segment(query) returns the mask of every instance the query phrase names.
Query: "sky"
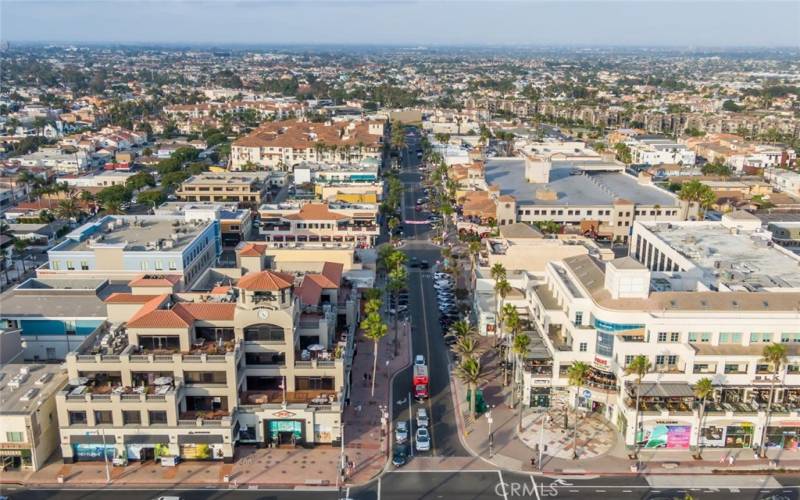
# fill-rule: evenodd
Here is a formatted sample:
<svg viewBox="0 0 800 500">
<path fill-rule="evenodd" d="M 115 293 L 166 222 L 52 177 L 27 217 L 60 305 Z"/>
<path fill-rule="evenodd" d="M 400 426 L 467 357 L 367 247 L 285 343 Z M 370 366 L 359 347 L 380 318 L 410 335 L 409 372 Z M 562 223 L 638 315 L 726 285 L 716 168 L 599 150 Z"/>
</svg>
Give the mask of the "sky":
<svg viewBox="0 0 800 500">
<path fill-rule="evenodd" d="M 800 1 L 739 1 L 643 0 L 621 1 L 587 0 L 516 1 L 378 0 L 366 1 L 320 0 L 277 1 L 235 0 L 198 1 L 192 0 L 0 0 L 0 39 L 11 42 L 69 42 L 98 43 L 109 42 L 139 44 L 330 44 L 432 46 L 438 45 L 625 46 L 722 47 L 800 47 Z"/>
</svg>

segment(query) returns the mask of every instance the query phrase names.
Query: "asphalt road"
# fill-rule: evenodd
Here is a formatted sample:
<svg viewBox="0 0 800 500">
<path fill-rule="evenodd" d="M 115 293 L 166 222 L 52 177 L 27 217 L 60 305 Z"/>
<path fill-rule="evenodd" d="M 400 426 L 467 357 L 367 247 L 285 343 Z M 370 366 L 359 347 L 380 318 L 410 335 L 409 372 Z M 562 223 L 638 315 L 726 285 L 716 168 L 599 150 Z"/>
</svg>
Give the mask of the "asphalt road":
<svg viewBox="0 0 800 500">
<path fill-rule="evenodd" d="M 429 368 L 431 398 L 420 403 L 413 401 L 409 412 L 409 396 L 412 390 L 412 371 L 410 367 L 395 376 L 393 387 L 393 421 L 409 420 L 409 413 L 414 417 L 419 406 L 427 408 L 430 420 L 431 450 L 426 452 L 415 452 L 415 454 L 429 456 L 469 456 L 459 440 L 450 388 L 449 352 L 444 343 L 440 330 L 438 310 L 431 277 L 432 270 L 421 270 L 417 268 L 410 268 L 408 283 L 409 293 L 409 316 L 412 326 L 413 355 L 424 354 Z M 420 184 L 422 177 L 418 170 L 420 161 L 416 156 L 416 147 L 419 142 L 419 136 L 406 138 L 407 147 L 402 159 L 403 166 L 400 177 L 406 187 L 402 204 L 402 221 L 425 219 L 429 213 L 414 211 L 415 200 L 424 196 Z M 430 226 L 405 224 L 404 250 L 410 259 L 415 258 L 419 261 L 427 261 L 432 265 L 441 258 L 440 250 L 429 242 Z M 412 429 L 416 431 L 416 423 L 412 421 Z"/>
</svg>

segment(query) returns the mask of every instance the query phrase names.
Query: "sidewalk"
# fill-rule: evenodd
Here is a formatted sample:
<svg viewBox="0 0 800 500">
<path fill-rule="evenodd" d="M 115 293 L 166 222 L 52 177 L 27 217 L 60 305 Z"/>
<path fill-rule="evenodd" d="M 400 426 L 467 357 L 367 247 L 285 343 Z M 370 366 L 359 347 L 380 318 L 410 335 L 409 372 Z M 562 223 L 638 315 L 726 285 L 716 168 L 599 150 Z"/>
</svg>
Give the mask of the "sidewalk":
<svg viewBox="0 0 800 500">
<path fill-rule="evenodd" d="M 518 432 L 519 417 L 516 408 L 509 408 L 510 389 L 502 385 L 502 375 L 495 350 L 489 350 L 481 358 L 486 373 L 483 388 L 484 399 L 491 412 L 492 421 L 491 428 L 486 415 L 479 416 L 475 422 L 468 414 L 467 389 L 463 384 L 453 383 L 457 421 L 464 445 L 470 453 L 483 460 L 485 464 L 508 470 L 527 473 L 538 472 L 548 475 L 574 474 L 591 476 L 636 474 L 665 475 L 692 474 L 721 474 L 748 471 L 779 472 L 783 469 L 800 469 L 800 452 L 777 449 L 767 450 L 768 459 L 755 459 L 752 449 L 703 449 L 703 460 L 695 460 L 689 450 L 646 449 L 639 451 L 639 471 L 632 471 L 633 460 L 628 457 L 629 451 L 622 442 L 616 429 L 598 414 L 586 415 L 579 420 L 577 445 L 579 458 L 573 461 L 573 417 L 571 408 L 566 412 L 568 419 L 566 431 L 564 427 L 565 407 L 557 402 L 546 412 L 534 412 L 529 409 L 523 414 L 523 432 Z M 547 450 L 543 455 L 543 463 L 534 468 L 529 460 L 534 456 L 538 459 L 538 446 L 541 439 Z M 489 456 L 489 433 L 493 437 L 492 456 Z M 730 455 L 735 459 L 732 466 L 726 460 Z M 543 436 L 541 426 L 543 420 L 545 424 Z"/>
<path fill-rule="evenodd" d="M 336 485 L 342 448 L 321 444 L 315 448 L 273 449 L 250 446 L 237 446 L 234 464 L 226 464 L 215 461 L 185 461 L 174 467 L 165 467 L 151 462 L 143 464 L 133 463 L 125 467 L 109 467 L 113 486 L 191 487 L 200 486 L 227 486 L 232 488 L 254 486 L 285 487 L 317 487 L 330 488 Z M 394 357 L 394 333 L 392 329 L 378 344 L 379 356 L 375 381 L 375 396 L 371 397 L 371 385 L 364 383 L 364 373 L 372 374 L 373 344 L 359 329 L 357 333 L 357 355 L 354 361 L 350 402 L 344 411 L 345 456 L 355 465 L 349 472 L 347 484 L 352 485 L 365 483 L 381 472 L 385 466 L 387 455 L 387 442 L 381 431 L 380 405 L 388 406 L 391 375 L 404 368 L 410 363 L 410 326 L 400 321 L 398 335 L 398 356 Z M 0 484 L 17 484 L 73 487 L 106 485 L 106 468 L 104 462 L 89 462 L 64 465 L 56 453 L 45 467 L 36 472 L 0 472 Z M 63 485 L 57 481 L 60 475 L 65 479 Z M 225 476 L 229 476 L 231 482 L 225 483 Z"/>
</svg>

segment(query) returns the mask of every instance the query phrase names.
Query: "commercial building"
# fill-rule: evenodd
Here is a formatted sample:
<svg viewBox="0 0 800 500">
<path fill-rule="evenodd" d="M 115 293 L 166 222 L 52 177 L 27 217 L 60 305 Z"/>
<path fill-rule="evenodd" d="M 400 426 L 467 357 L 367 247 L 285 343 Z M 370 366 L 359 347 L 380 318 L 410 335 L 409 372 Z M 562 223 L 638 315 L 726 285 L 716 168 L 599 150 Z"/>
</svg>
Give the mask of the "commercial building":
<svg viewBox="0 0 800 500">
<path fill-rule="evenodd" d="M 625 143 L 630 148 L 632 163 L 649 165 L 672 164 L 676 164 L 684 166 L 691 166 L 695 164 L 696 160 L 696 153 L 685 145 L 677 143 L 670 138 L 661 136 L 646 136 L 642 135 L 629 138 Z"/>
<path fill-rule="evenodd" d="M 313 191 L 316 198 L 325 201 L 352 203 L 376 203 L 381 199 L 383 192 L 383 183 L 379 176 L 380 161 L 373 159 L 369 159 L 357 164 L 330 164 L 309 162 L 294 166 L 293 182 L 296 189 L 304 189 L 313 184 Z"/>
<path fill-rule="evenodd" d="M 267 201 L 268 195 L 267 173 L 203 173 L 191 177 L 182 183 L 175 193 L 180 200 L 191 202 L 209 202 L 216 203 L 235 202 L 241 206 L 254 208 Z"/>
<path fill-rule="evenodd" d="M 67 234 L 65 240 L 48 251 L 48 263 L 37 270 L 39 276 L 102 277 L 114 280 L 129 280 L 144 273 L 166 273 L 177 276 L 182 283 L 191 284 L 205 269 L 214 264 L 221 251 L 220 229 L 218 220 L 198 220 L 185 215 L 181 216 L 106 216 L 101 219 L 87 223 Z"/>
<path fill-rule="evenodd" d="M 495 208 L 494 221 L 499 225 L 523 222 L 553 221 L 560 224 L 577 226 L 583 234 L 623 240 L 628 238 L 633 222 L 637 220 L 680 221 L 696 215 L 698 209 L 680 200 L 673 194 L 654 186 L 646 176 L 634 177 L 624 172 L 624 165 L 600 156 L 579 143 L 538 143 L 526 150 L 524 157 L 487 159 L 483 169 L 483 180 L 488 200 Z M 570 153 L 565 144 L 576 146 Z M 476 175 L 481 171 L 473 168 Z M 472 178 L 473 184 L 480 181 Z"/>
<path fill-rule="evenodd" d="M 364 204 L 300 202 L 293 203 L 265 204 L 258 208 L 261 222 L 260 232 L 267 241 L 294 243 L 312 242 L 353 243 L 361 247 L 369 247 L 373 246 L 380 232 L 378 221 L 378 206 L 374 204 Z"/>
<path fill-rule="evenodd" d="M 219 221 L 222 247 L 236 246 L 239 242 L 248 240 L 253 232 L 252 210 L 238 208 L 238 203 L 190 202 L 165 202 L 154 211 L 154 215 L 165 216 L 181 216 L 188 221 Z"/>
<path fill-rule="evenodd" d="M 800 405 L 800 313 L 796 307 L 800 300 L 800 257 L 770 244 L 768 235 L 748 217 L 725 216 L 721 222 L 635 222 L 628 256 L 605 262 L 586 254 L 548 263 L 542 275 L 525 274 L 516 284 L 525 298 L 519 301 L 530 319 L 532 348 L 524 360 L 524 402 L 533 407 L 548 407 L 556 397 L 572 402 L 575 394 L 568 384 L 567 371 L 575 360 L 590 364 L 589 378 L 577 396 L 581 408 L 602 414 L 622 433 L 626 446 L 637 443 L 646 448 L 686 449 L 699 443 L 707 447 L 744 448 L 759 446 L 796 448 Z M 771 343 L 785 344 L 789 361 L 778 370 L 762 360 L 763 347 Z M 692 387 L 701 378 L 711 378 L 715 390 L 708 399 L 703 423 L 699 422 L 698 401 Z M 651 367 L 639 386 L 624 370 L 637 355 L 646 355 Z M 773 383 L 775 389 L 771 415 L 766 410 Z M 635 409 L 637 390 L 640 397 L 640 412 Z"/>
<path fill-rule="evenodd" d="M 370 158 L 381 161 L 383 154 L 383 148 L 388 130 L 384 121 L 358 120 L 320 123 L 297 120 L 266 122 L 252 133 L 233 142 L 231 148 L 231 169 L 239 170 L 248 163 L 263 167 L 287 169 L 305 161 L 311 161 L 331 163 L 349 163 L 358 162 Z"/>
<path fill-rule="evenodd" d="M 185 459 L 232 461 L 236 443 L 270 446 L 336 445 L 341 438 L 343 401 L 348 397 L 348 383 L 358 309 L 358 294 L 343 277 L 343 266 L 335 263 L 315 263 L 319 271 L 255 269 L 237 278 L 231 268 L 231 285 L 207 287 L 207 278 L 198 289 L 180 293 L 166 288 L 131 287 L 131 291 L 112 295 L 106 301 L 110 326 L 89 338 L 79 352 L 67 355 L 68 384 L 57 396 L 61 451 L 66 463 L 78 460 L 102 460 L 103 455 L 118 462 Z"/>
</svg>

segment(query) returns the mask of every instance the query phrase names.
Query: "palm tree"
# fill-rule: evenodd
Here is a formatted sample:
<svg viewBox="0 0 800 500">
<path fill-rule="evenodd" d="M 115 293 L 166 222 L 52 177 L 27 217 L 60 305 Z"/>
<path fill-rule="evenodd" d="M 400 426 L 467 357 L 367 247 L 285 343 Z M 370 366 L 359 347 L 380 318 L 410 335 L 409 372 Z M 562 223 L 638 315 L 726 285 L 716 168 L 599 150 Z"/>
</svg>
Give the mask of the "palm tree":
<svg viewBox="0 0 800 500">
<path fill-rule="evenodd" d="M 70 198 L 59 201 L 58 205 L 55 211 L 58 217 L 66 219 L 77 219 L 81 212 L 80 207 L 77 202 L 75 198 Z"/>
<path fill-rule="evenodd" d="M 650 371 L 651 364 L 647 356 L 641 355 L 636 355 L 631 361 L 625 369 L 625 375 L 636 375 L 636 394 L 634 431 L 635 449 L 634 453 L 636 457 L 638 457 L 639 437 L 638 439 L 639 423 L 639 415 L 640 391 L 643 377 Z"/>
<path fill-rule="evenodd" d="M 476 264 L 478 259 L 478 255 L 480 251 L 481 247 L 480 241 L 476 240 L 471 240 L 468 245 L 468 249 L 470 257 L 471 281 L 475 273 Z"/>
<path fill-rule="evenodd" d="M 590 371 L 590 367 L 586 362 L 576 361 L 568 368 L 568 375 L 569 385 L 576 387 L 576 392 L 574 410 L 573 444 L 573 459 L 578 459 L 577 446 L 578 409 L 578 402 L 580 393 L 582 388 L 585 384 Z"/>
<path fill-rule="evenodd" d="M 478 354 L 479 346 L 477 339 L 471 336 L 463 336 L 465 337 L 460 337 L 456 343 L 453 347 L 453 350 L 465 358 L 474 357 Z"/>
<path fill-rule="evenodd" d="M 503 327 L 509 329 L 514 336 L 520 325 L 519 315 L 516 307 L 512 304 L 504 304 L 500 312 L 500 316 Z M 507 363 L 503 363 L 503 375 L 504 385 L 508 385 L 508 376 Z M 506 355 L 506 362 L 511 357 L 510 348 Z"/>
<path fill-rule="evenodd" d="M 518 429 L 522 431 L 523 402 L 522 393 L 522 378 L 520 375 L 522 363 L 524 363 L 524 357 L 528 352 L 530 341 L 529 335 L 519 334 L 514 337 L 512 348 L 513 353 L 515 356 L 515 380 L 517 387 L 516 389 L 519 394 L 518 419 Z"/>
<path fill-rule="evenodd" d="M 103 208 L 108 215 L 116 215 L 122 213 L 121 202 L 114 200 L 108 200 L 103 204 Z"/>
<path fill-rule="evenodd" d="M 506 278 L 506 270 L 502 263 L 497 262 L 493 265 L 490 270 L 491 277 L 496 281 Z"/>
<path fill-rule="evenodd" d="M 499 321 L 499 326 L 502 331 L 503 320 L 502 310 L 503 304 L 505 298 L 511 290 L 511 287 L 507 280 L 503 277 L 495 283 L 495 292 L 497 296 L 500 300 L 497 301 L 497 314 Z M 501 330 L 500 334 L 502 334 Z"/>
<path fill-rule="evenodd" d="M 370 312 L 360 325 L 366 337 L 373 341 L 373 368 L 372 377 L 371 396 L 374 397 L 375 382 L 376 376 L 378 352 L 378 344 L 383 337 L 388 333 L 388 326 L 383 322 L 379 312 Z"/>
<path fill-rule="evenodd" d="M 471 326 L 467 320 L 459 320 L 451 325 L 451 330 L 457 337 L 462 338 L 472 337 L 476 333 L 475 328 Z"/>
<path fill-rule="evenodd" d="M 769 364 L 774 370 L 774 374 L 771 380 L 769 398 L 766 410 L 766 421 L 762 429 L 761 446 L 761 458 L 766 457 L 766 434 L 772 410 L 772 403 L 774 398 L 775 384 L 777 378 L 779 377 L 784 365 L 788 361 L 787 354 L 787 350 L 785 344 L 773 343 L 764 347 L 762 354 L 763 361 Z"/>
<path fill-rule="evenodd" d="M 701 378 L 695 385 L 693 391 L 696 399 L 700 399 L 700 404 L 698 410 L 697 441 L 697 458 L 702 458 L 702 445 L 701 440 L 703 420 L 705 411 L 707 398 L 713 394 L 714 390 L 712 379 L 706 378 Z"/>
<path fill-rule="evenodd" d="M 460 381 L 468 386 L 470 395 L 470 405 L 469 412 L 475 419 L 476 413 L 477 386 L 482 376 L 482 368 L 479 360 L 473 358 L 467 357 L 455 368 L 455 375 Z"/>
<path fill-rule="evenodd" d="M 655 216 L 654 221 L 656 223 L 657 223 L 657 219 L 661 208 L 661 205 L 659 204 L 655 204 L 653 207 Z"/>
</svg>

